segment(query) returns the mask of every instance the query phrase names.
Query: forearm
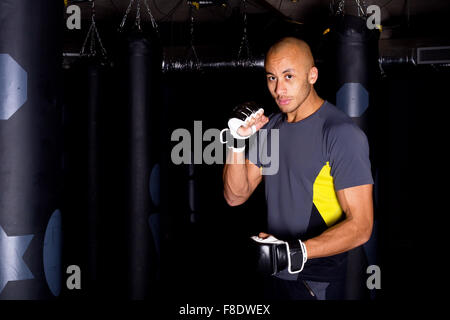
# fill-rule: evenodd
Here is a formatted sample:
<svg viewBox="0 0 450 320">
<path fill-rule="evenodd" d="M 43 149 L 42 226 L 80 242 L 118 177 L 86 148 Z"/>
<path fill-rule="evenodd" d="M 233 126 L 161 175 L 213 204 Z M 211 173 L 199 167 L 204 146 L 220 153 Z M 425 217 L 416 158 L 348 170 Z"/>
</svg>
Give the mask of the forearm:
<svg viewBox="0 0 450 320">
<path fill-rule="evenodd" d="M 249 195 L 250 191 L 250 185 L 248 179 L 247 168 L 245 163 L 245 159 L 244 152 L 233 152 L 230 150 L 228 150 L 227 159 L 223 172 L 224 192 L 224 196 L 227 202 L 231 205 L 237 205 L 242 203 L 246 201 Z"/>
<path fill-rule="evenodd" d="M 372 223 L 358 223 L 354 220 L 350 219 L 346 219 L 340 223 L 328 229 L 320 235 L 311 239 L 304 241 L 308 255 L 308 259 L 324 257 L 333 255 L 348 251 L 367 242 L 370 237 L 372 229 Z"/>
<path fill-rule="evenodd" d="M 227 159 L 223 170 L 224 196 L 228 204 L 232 206 L 239 205 L 245 202 L 250 196 L 261 180 L 261 172 L 257 166 L 252 164 L 245 159 L 245 151 L 234 152 L 235 149 L 232 148 L 227 150 Z M 264 110 L 257 104 L 251 102 L 242 104 L 233 109 L 232 117 L 228 122 L 228 126 L 231 134 L 234 138 L 239 140 L 246 139 L 255 133 L 266 124 L 270 120 L 264 114 Z M 228 141 L 230 142 L 232 146 L 235 141 Z"/>
</svg>

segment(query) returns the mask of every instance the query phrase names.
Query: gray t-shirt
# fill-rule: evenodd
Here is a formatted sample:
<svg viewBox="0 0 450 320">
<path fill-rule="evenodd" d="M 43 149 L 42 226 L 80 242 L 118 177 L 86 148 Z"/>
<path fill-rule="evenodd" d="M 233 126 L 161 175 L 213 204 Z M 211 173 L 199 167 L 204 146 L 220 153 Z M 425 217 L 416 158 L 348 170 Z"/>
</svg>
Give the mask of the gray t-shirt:
<svg viewBox="0 0 450 320">
<path fill-rule="evenodd" d="M 355 186 L 373 183 L 367 138 L 361 129 L 344 113 L 326 101 L 314 114 L 298 122 L 292 123 L 286 122 L 286 114 L 276 113 L 251 142 L 247 155 L 248 159 L 262 169 L 264 180 L 268 212 L 268 232 L 283 240 L 299 239 L 304 240 L 317 236 L 346 217 L 338 202 L 335 191 Z M 334 256 L 308 260 L 300 276 L 305 279 L 328 280 L 341 278 L 345 275 L 346 253 Z M 297 277 L 284 272 L 278 276 L 287 279 L 296 279 Z M 272 129 L 278 129 L 278 139 Z M 275 153 L 277 149 L 274 143 L 278 144 L 278 158 Z"/>
</svg>

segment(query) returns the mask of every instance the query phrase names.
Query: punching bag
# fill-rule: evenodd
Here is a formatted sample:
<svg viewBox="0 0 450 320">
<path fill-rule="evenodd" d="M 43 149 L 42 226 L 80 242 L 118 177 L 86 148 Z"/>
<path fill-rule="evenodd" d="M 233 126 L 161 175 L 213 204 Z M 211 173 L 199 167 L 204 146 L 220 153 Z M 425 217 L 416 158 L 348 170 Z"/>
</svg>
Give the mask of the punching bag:
<svg viewBox="0 0 450 320">
<path fill-rule="evenodd" d="M 87 188 L 85 189 L 87 193 L 87 232 L 88 238 L 87 253 L 88 251 L 87 264 L 88 290 L 91 294 L 99 291 L 98 285 L 99 279 L 98 275 L 99 267 L 99 245 L 98 240 L 100 237 L 100 211 L 100 203 L 99 199 L 100 191 L 100 171 L 101 167 L 100 158 L 101 143 L 100 138 L 100 127 L 102 99 L 102 83 L 105 79 L 105 69 L 99 62 L 94 59 L 90 59 L 87 63 L 86 69 L 87 73 L 87 165 Z"/>
<path fill-rule="evenodd" d="M 82 274 L 79 280 L 82 290 L 73 290 L 70 285 L 67 291 L 63 291 L 64 297 L 70 297 L 74 295 L 82 295 L 92 297 L 100 293 L 100 290 L 107 290 L 105 285 L 100 285 L 99 281 L 103 276 L 107 277 L 106 272 L 99 271 L 99 264 L 108 263 L 103 252 L 100 248 L 100 242 L 111 238 L 101 233 L 101 229 L 108 230 L 115 230 L 108 225 L 111 215 L 109 211 L 106 219 L 102 219 L 101 214 L 100 184 L 103 171 L 109 172 L 100 161 L 103 144 L 101 126 L 104 115 L 102 106 L 110 106 L 105 102 L 108 76 L 106 67 L 101 65 L 96 57 L 82 57 L 64 71 L 64 101 L 63 105 L 64 123 L 64 184 L 63 203 L 64 221 L 67 226 L 64 236 L 65 251 L 64 260 L 69 265 L 79 265 Z M 72 278 L 68 281 L 76 284 Z"/>
<path fill-rule="evenodd" d="M 373 77 L 373 63 L 378 61 L 376 59 L 377 52 L 372 51 L 377 49 L 372 43 L 377 41 L 377 31 L 372 31 L 366 27 L 366 20 L 352 15 L 344 15 L 336 18 L 335 34 L 336 56 L 336 81 L 337 85 L 336 102 L 337 107 L 349 115 L 360 128 L 368 135 L 368 119 L 370 100 L 371 77 Z"/>
<path fill-rule="evenodd" d="M 0 0 L 0 299 L 50 299 L 60 295 L 61 287 L 61 265 L 62 237 L 60 201 L 62 163 L 61 138 L 61 109 L 59 95 L 62 55 L 63 2 L 51 0 L 32 1 L 26 0 Z"/>
<path fill-rule="evenodd" d="M 127 206 L 128 236 L 128 297 L 132 299 L 144 299 L 155 293 L 154 285 L 156 281 L 158 272 L 159 216 L 159 203 L 160 185 L 158 136 L 160 136 L 158 125 L 160 121 L 157 102 L 158 86 L 160 82 L 161 63 L 158 44 L 151 39 L 145 37 L 140 33 L 135 33 L 128 38 L 128 81 L 129 85 L 128 130 L 128 188 L 128 202 Z"/>
<path fill-rule="evenodd" d="M 334 34 L 336 78 L 336 106 L 347 114 L 366 134 L 370 143 L 371 139 L 370 134 L 369 118 L 372 101 L 371 93 L 373 89 L 373 83 L 376 76 L 378 52 L 377 45 L 379 30 L 372 30 L 368 28 L 365 19 L 351 15 L 335 16 Z M 347 299 L 364 299 L 369 297 L 366 285 L 367 274 L 366 269 L 368 265 L 376 263 L 374 256 L 375 248 L 374 235 L 376 231 L 374 227 L 372 238 L 364 245 L 351 250 L 348 254 L 347 285 Z M 372 171 L 374 171 L 374 164 L 371 153 Z"/>
</svg>

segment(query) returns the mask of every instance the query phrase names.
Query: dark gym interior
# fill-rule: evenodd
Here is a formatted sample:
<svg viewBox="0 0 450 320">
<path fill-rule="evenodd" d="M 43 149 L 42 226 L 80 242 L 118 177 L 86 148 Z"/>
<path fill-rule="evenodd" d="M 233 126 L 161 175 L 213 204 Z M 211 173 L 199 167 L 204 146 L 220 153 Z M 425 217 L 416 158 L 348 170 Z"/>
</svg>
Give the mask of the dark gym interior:
<svg viewBox="0 0 450 320">
<path fill-rule="evenodd" d="M 17 274 L 8 273 L 9 264 L 0 262 L 0 299 L 20 299 L 47 300 L 132 299 L 217 302 L 260 299 L 260 280 L 250 267 L 244 243 L 253 235 L 266 229 L 266 208 L 263 184 L 242 206 L 230 207 L 223 198 L 222 164 L 174 164 L 170 155 L 177 142 L 171 139 L 174 131 L 181 127 L 192 133 L 194 149 L 194 121 L 201 121 L 202 134 L 210 128 L 225 129 L 230 110 L 240 102 L 253 100 L 263 105 L 267 114 L 277 112 L 277 106 L 267 90 L 263 59 L 271 44 L 282 37 L 295 36 L 307 41 L 312 50 L 320 74 L 316 89 L 321 97 L 336 105 L 339 65 L 353 62 L 336 59 L 337 34 L 344 18 L 369 19 L 361 10 L 376 4 L 381 10 L 380 28 L 368 31 L 367 77 L 370 104 L 365 114 L 364 130 L 369 140 L 374 186 L 375 226 L 372 237 L 354 256 L 365 265 L 378 265 L 382 273 L 382 289 L 368 290 L 365 282 L 368 275 L 364 268 L 349 269 L 347 298 L 351 300 L 392 300 L 427 297 L 425 291 L 417 292 L 418 252 L 425 250 L 422 246 L 428 223 L 434 214 L 425 212 L 429 203 L 420 188 L 432 189 L 434 184 L 422 182 L 421 166 L 432 146 L 423 135 L 449 105 L 445 99 L 450 72 L 449 2 L 445 0 L 377 0 L 367 1 L 297 0 L 221 0 L 199 1 L 175 0 L 84 0 L 52 1 L 0 0 L 0 55 L 11 57 L 28 73 L 27 100 L 11 115 L 7 114 L 5 86 L 0 91 L 0 223 L 0 260 L 9 257 L 6 247 L 10 237 L 28 242 L 22 249 Z M 81 271 L 81 288 L 68 288 L 69 266 L 77 266 Z M 6 57 L 0 63 L 0 84 L 5 85 L 10 64 Z M 71 7 L 80 9 L 80 25 L 76 26 L 76 12 Z M 196 141 L 206 147 L 209 141 Z"/>
</svg>

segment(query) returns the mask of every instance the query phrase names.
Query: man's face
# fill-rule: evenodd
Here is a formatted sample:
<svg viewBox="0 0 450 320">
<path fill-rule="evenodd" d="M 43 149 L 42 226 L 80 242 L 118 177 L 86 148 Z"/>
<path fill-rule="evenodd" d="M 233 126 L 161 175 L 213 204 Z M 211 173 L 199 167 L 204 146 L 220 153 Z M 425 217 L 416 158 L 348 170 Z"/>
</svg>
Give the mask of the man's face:
<svg viewBox="0 0 450 320">
<path fill-rule="evenodd" d="M 307 98 L 311 90 L 312 86 L 310 74 L 311 69 L 302 59 L 303 55 L 299 54 L 298 50 L 285 48 L 273 52 L 269 52 L 266 59 L 265 66 L 267 78 L 267 85 L 270 92 L 282 112 L 287 113 L 295 112 Z"/>
</svg>

